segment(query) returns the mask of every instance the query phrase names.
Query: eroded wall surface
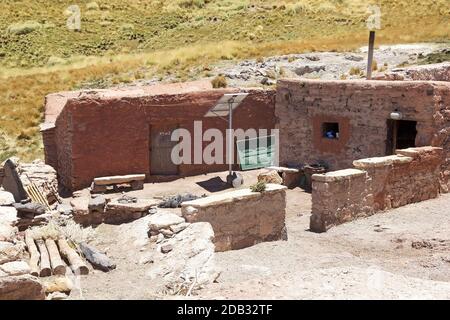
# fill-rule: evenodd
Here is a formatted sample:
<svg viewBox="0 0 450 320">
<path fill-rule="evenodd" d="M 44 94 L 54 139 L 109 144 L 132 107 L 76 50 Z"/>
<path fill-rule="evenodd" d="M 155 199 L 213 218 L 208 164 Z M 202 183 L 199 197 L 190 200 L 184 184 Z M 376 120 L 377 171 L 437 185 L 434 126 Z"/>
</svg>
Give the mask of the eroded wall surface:
<svg viewBox="0 0 450 320">
<path fill-rule="evenodd" d="M 194 139 L 194 121 L 202 121 L 202 130 L 215 128 L 221 131 L 224 137 L 229 124 L 220 118 L 205 118 L 204 116 L 225 93 L 239 92 L 239 89 L 215 89 L 169 94 L 153 95 L 128 93 L 125 91 L 109 93 L 85 93 L 74 99 L 69 99 L 56 120 L 55 139 L 57 147 L 57 170 L 62 184 L 72 191 L 89 186 L 95 177 L 117 175 L 142 173 L 151 176 L 151 153 L 155 146 L 151 146 L 151 133 L 152 127 L 168 126 L 174 128 L 183 128 L 188 130 Z M 275 106 L 274 90 L 246 89 L 249 95 L 234 113 L 233 128 L 246 130 L 250 128 L 272 130 L 275 126 L 274 110 Z M 194 164 L 194 141 L 191 143 L 191 164 L 181 164 L 178 168 L 178 175 L 183 176 L 225 170 L 229 167 L 225 164 L 217 164 L 209 165 L 204 162 Z M 200 139 L 201 151 L 211 142 Z M 224 153 L 226 146 L 224 142 Z"/>
<path fill-rule="evenodd" d="M 442 168 L 442 179 L 447 187 L 450 170 L 450 83 L 444 82 L 404 81 L 329 81 L 307 80 L 279 80 L 277 89 L 275 114 L 278 119 L 277 127 L 280 131 L 280 163 L 285 164 L 301 164 L 322 163 L 332 171 L 351 167 L 353 160 L 387 155 L 387 122 L 392 112 L 400 112 L 403 120 L 417 121 L 415 146 L 435 146 L 444 148 L 444 160 Z M 339 123 L 339 139 L 327 139 L 323 137 L 322 126 L 326 122 Z"/>
</svg>

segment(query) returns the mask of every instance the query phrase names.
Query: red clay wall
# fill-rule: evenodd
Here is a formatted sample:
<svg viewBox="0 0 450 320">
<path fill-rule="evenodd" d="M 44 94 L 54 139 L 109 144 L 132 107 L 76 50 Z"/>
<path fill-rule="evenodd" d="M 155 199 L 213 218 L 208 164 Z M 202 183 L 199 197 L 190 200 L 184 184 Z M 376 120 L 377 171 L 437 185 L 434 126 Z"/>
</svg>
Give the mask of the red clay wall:
<svg viewBox="0 0 450 320">
<path fill-rule="evenodd" d="M 76 99 L 70 99 L 57 121 L 56 139 L 58 146 L 58 171 L 61 181 L 67 188 L 74 190 L 89 186 L 94 177 L 135 173 L 144 173 L 150 176 L 150 161 L 149 142 L 151 125 L 173 124 L 192 132 L 195 120 L 203 120 L 203 129 L 214 128 L 225 130 L 227 123 L 218 118 L 204 118 L 205 113 L 227 92 L 237 91 L 237 89 L 222 89 L 170 95 L 135 96 L 124 94 L 109 97 L 86 94 Z M 256 90 L 249 90 L 249 96 L 241 106 L 234 113 L 234 128 L 256 128 L 273 129 L 275 125 L 274 108 L 274 91 Z M 227 165 L 179 165 L 179 175 L 189 175 L 227 169 Z M 62 145 L 67 139 L 71 142 Z"/>
</svg>

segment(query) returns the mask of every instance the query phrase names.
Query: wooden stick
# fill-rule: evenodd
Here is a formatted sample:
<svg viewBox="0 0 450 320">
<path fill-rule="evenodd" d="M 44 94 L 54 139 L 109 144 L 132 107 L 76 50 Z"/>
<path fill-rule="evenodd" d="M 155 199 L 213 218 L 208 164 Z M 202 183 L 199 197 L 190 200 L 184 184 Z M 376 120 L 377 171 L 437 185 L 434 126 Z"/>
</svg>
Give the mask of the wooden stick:
<svg viewBox="0 0 450 320">
<path fill-rule="evenodd" d="M 40 277 L 46 277 L 51 275 L 50 261 L 49 258 L 48 252 L 44 242 L 42 239 L 36 239 L 36 243 L 39 249 L 40 253 L 40 274 L 39 272 Z"/>
<path fill-rule="evenodd" d="M 66 268 L 62 261 L 56 244 L 54 240 L 49 238 L 48 237 L 45 241 L 45 242 L 50 258 L 51 265 L 53 274 L 56 275 L 65 275 L 66 271 Z"/>
<path fill-rule="evenodd" d="M 25 233 L 25 242 L 27 246 L 28 250 L 30 254 L 30 259 L 29 263 L 31 270 L 31 275 L 36 276 L 38 276 L 40 272 L 39 266 L 40 254 L 37 248 L 33 238 L 29 229 Z"/>
<path fill-rule="evenodd" d="M 66 240 L 67 239 L 59 239 L 58 244 L 61 254 L 69 261 L 71 269 L 72 269 L 75 275 L 86 275 L 90 272 L 87 266 L 74 249 L 70 247 Z"/>
</svg>

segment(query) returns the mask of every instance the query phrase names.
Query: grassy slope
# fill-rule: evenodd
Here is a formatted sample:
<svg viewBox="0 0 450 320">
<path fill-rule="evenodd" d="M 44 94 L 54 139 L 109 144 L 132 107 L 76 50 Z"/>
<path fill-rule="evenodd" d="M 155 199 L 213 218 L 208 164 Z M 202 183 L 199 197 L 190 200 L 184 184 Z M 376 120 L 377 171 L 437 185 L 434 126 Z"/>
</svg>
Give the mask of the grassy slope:
<svg viewBox="0 0 450 320">
<path fill-rule="evenodd" d="M 97 0 L 98 8 L 88 5 L 89 1 L 79 1 L 82 18 L 82 32 L 71 32 L 66 27 L 67 16 L 63 13 L 73 0 L 3 0 L 0 4 L 0 111 L 0 161 L 9 155 L 17 154 L 27 160 L 42 156 L 42 145 L 37 125 L 41 122 L 43 98 L 49 92 L 73 89 L 88 83 L 95 86 L 102 86 L 162 75 L 172 74 L 184 80 L 192 67 L 200 66 L 200 72 L 208 72 L 208 64 L 225 59 L 237 59 L 295 52 L 323 50 L 349 50 L 364 44 L 367 36 L 365 24 L 367 6 L 370 2 L 361 0 L 289 1 L 262 0 L 258 1 L 242 0 L 217 1 L 211 0 L 168 0 L 164 1 L 138 0 Z M 378 43 L 450 40 L 450 4 L 447 0 L 395 1 L 380 0 L 375 2 L 381 5 L 383 30 L 377 34 Z M 7 29 L 14 24 L 22 24 L 28 20 L 40 23 L 40 28 L 30 33 L 22 35 L 11 34 Z"/>
</svg>

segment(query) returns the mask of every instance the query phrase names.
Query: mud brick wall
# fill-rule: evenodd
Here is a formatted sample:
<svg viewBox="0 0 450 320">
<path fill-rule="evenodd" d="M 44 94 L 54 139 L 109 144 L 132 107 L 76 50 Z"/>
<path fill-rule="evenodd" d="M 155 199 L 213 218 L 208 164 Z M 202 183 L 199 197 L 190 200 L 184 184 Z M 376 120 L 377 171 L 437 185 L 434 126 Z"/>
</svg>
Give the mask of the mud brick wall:
<svg viewBox="0 0 450 320">
<path fill-rule="evenodd" d="M 397 150 L 397 155 L 362 159 L 353 162 L 355 169 L 341 170 L 313 176 L 312 209 L 312 215 L 310 221 L 311 230 L 317 232 L 324 232 L 333 226 L 370 215 L 376 212 L 430 199 L 437 197 L 441 191 L 440 182 L 441 167 L 444 159 L 443 149 L 435 147 L 420 147 Z"/>
<path fill-rule="evenodd" d="M 81 94 L 76 98 L 70 98 L 56 121 L 56 138 L 58 162 L 58 173 L 62 184 L 72 191 L 89 186 L 95 177 L 136 173 L 145 173 L 149 179 L 151 175 L 150 134 L 152 126 L 167 125 L 187 129 L 193 137 L 194 121 L 203 121 L 203 130 L 216 127 L 225 135 L 225 130 L 228 126 L 226 122 L 219 118 L 204 118 L 207 111 L 226 93 L 239 92 L 239 89 L 231 89 L 207 90 L 176 94 L 150 95 L 138 95 L 125 91 L 105 95 L 93 93 Z M 275 92 L 271 90 L 246 89 L 249 95 L 241 106 L 234 112 L 233 127 L 246 130 L 250 128 L 272 130 L 275 126 L 274 110 L 275 106 Z M 203 164 L 181 164 L 178 169 L 179 175 L 184 176 L 225 170 L 229 167 L 225 164 L 211 165 Z M 204 142 L 203 147 L 211 143 Z M 190 154 L 193 154 L 194 143 Z"/>
<path fill-rule="evenodd" d="M 45 163 L 51 166 L 56 170 L 57 168 L 58 161 L 57 154 L 57 145 L 55 139 L 56 139 L 55 134 L 55 128 L 56 127 L 52 126 L 41 130 L 41 132 L 43 140 L 44 149 Z"/>
<path fill-rule="evenodd" d="M 285 239 L 286 187 L 268 183 L 266 192 L 260 193 L 251 192 L 249 189 L 242 189 L 182 203 L 182 213 L 187 222 L 207 222 L 211 224 L 213 228 L 215 236 L 214 243 L 218 252 L 245 248 L 261 242 Z"/>
<path fill-rule="evenodd" d="M 429 145 L 444 148 L 445 159 L 441 171 L 442 188 L 449 186 L 450 164 L 450 83 L 442 82 L 407 81 L 329 81 L 307 80 L 279 80 L 277 89 L 275 114 L 278 119 L 277 127 L 280 131 L 280 163 L 284 165 L 288 164 L 323 163 L 332 171 L 351 167 L 353 160 L 386 155 L 387 133 L 387 120 L 392 112 L 401 112 L 404 120 L 417 121 L 416 147 Z M 324 139 L 321 125 L 325 122 L 339 122 L 340 135 L 339 139 Z"/>
</svg>

